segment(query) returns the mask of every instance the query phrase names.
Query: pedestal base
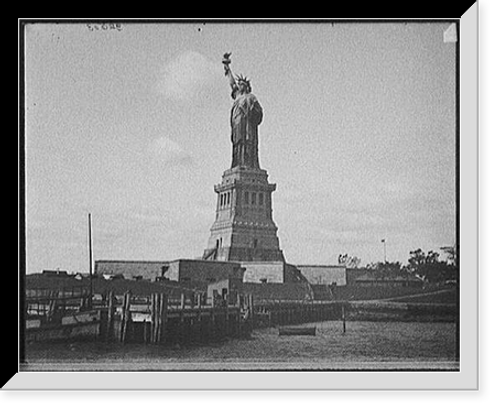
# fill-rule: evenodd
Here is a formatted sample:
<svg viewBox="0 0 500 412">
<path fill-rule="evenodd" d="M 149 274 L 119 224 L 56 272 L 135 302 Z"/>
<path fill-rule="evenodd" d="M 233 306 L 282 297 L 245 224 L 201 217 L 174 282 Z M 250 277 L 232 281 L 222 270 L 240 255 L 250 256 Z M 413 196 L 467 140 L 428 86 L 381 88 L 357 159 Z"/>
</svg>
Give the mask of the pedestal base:
<svg viewBox="0 0 500 412">
<path fill-rule="evenodd" d="M 276 226 L 272 218 L 272 192 L 276 189 L 276 185 L 268 183 L 268 176 L 266 171 L 261 169 L 249 169 L 238 167 L 224 171 L 222 182 L 213 188 L 218 195 L 215 221 L 211 229 L 211 233 L 207 248 L 204 253 L 204 259 L 235 261 L 284 261 L 284 257 L 279 245 Z"/>
</svg>

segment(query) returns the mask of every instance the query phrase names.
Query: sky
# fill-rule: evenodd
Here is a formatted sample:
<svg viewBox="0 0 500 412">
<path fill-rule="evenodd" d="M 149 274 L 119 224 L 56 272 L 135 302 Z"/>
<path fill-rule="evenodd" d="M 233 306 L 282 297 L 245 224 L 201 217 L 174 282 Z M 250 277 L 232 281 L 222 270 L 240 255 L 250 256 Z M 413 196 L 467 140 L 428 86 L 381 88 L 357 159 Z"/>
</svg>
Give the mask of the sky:
<svg viewBox="0 0 500 412">
<path fill-rule="evenodd" d="M 388 260 L 406 263 L 411 249 L 435 250 L 456 243 L 455 159 L 455 43 L 442 41 L 449 23 L 192 23 L 130 23 L 106 30 L 82 23 L 30 24 L 25 29 L 25 151 L 26 269 L 28 273 L 49 269 L 88 271 L 88 213 L 92 214 L 93 259 L 166 260 L 201 257 L 215 217 L 216 195 L 213 189 L 232 162 L 229 117 L 232 101 L 221 61 L 224 52 L 232 52 L 232 70 L 248 77 L 265 114 L 259 130 L 259 162 L 277 188 L 273 195 L 273 216 L 286 260 L 293 264 L 336 264 L 339 253 L 360 257 L 361 265 L 384 260 L 384 238 Z"/>
</svg>

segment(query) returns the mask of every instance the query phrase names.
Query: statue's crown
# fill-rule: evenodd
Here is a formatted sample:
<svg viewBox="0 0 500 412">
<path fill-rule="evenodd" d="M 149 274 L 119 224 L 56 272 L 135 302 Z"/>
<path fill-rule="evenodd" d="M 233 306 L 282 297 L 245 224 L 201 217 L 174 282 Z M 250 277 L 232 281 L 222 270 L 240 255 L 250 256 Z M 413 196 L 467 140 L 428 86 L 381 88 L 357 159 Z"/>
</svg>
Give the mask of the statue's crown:
<svg viewBox="0 0 500 412">
<path fill-rule="evenodd" d="M 249 92 L 251 92 L 251 87 L 250 80 L 241 74 L 239 75 L 237 75 L 237 81 L 238 83 L 242 83 L 247 87 Z"/>
<path fill-rule="evenodd" d="M 246 78 L 246 77 L 241 74 L 240 74 L 236 76 L 236 80 L 238 80 L 238 82 L 246 83 L 246 84 L 250 86 L 250 80 Z"/>
</svg>

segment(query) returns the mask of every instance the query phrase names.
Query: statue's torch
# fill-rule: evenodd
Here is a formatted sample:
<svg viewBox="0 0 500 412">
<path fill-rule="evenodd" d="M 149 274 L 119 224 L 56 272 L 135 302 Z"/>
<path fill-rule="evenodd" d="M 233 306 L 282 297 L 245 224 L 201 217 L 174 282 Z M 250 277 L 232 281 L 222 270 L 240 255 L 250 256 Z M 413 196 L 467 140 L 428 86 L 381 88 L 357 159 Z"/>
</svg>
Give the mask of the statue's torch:
<svg viewBox="0 0 500 412">
<path fill-rule="evenodd" d="M 226 75 L 228 74 L 230 70 L 229 66 L 231 62 L 230 56 L 231 54 L 231 52 L 230 52 L 223 54 L 223 58 L 222 62 L 224 66 L 225 72 L 224 74 Z"/>
</svg>

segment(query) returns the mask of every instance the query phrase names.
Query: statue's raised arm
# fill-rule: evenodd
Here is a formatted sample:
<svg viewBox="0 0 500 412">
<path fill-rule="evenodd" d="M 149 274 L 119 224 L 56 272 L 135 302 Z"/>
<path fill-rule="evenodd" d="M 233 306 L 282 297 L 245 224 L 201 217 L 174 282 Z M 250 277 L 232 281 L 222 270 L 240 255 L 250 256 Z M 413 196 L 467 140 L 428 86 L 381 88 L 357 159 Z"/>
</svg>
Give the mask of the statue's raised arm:
<svg viewBox="0 0 500 412">
<path fill-rule="evenodd" d="M 228 77 L 232 93 L 231 94 L 234 100 L 238 86 L 236 79 L 234 77 L 230 67 L 231 62 L 230 55 L 231 57 L 231 52 L 230 52 L 223 54 L 223 58 L 222 62 L 224 66 L 224 75 Z"/>
</svg>

